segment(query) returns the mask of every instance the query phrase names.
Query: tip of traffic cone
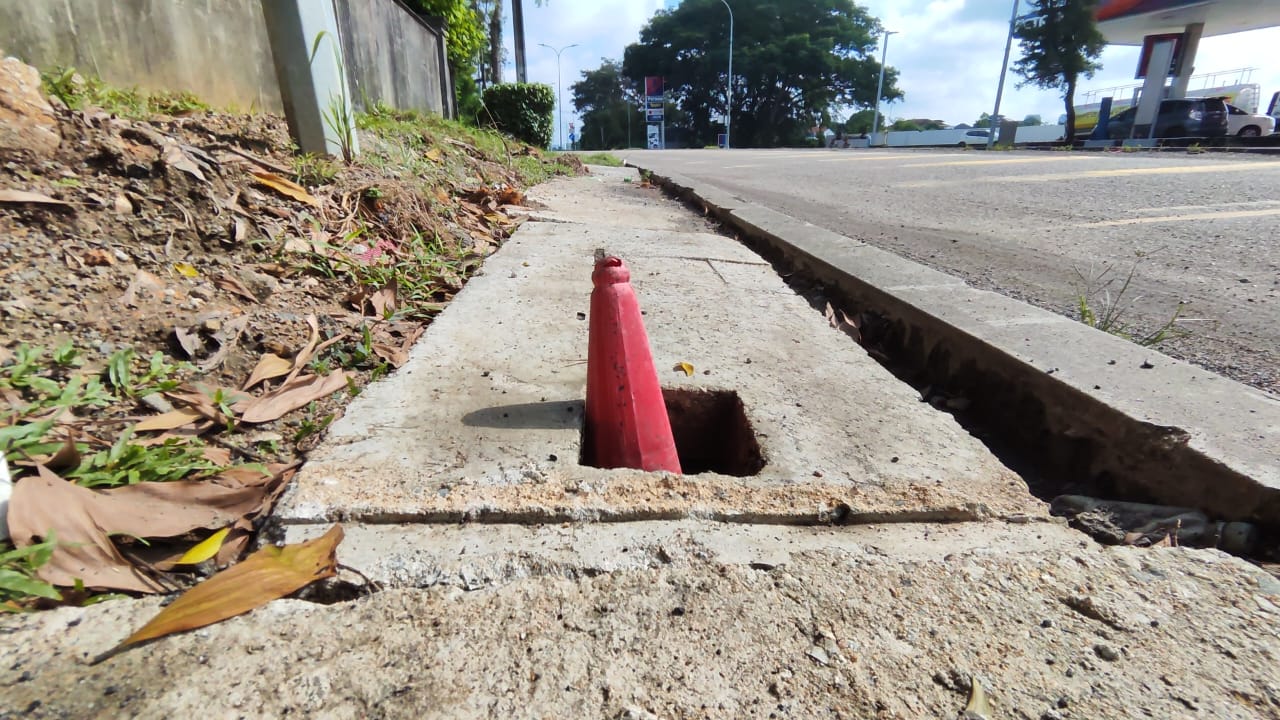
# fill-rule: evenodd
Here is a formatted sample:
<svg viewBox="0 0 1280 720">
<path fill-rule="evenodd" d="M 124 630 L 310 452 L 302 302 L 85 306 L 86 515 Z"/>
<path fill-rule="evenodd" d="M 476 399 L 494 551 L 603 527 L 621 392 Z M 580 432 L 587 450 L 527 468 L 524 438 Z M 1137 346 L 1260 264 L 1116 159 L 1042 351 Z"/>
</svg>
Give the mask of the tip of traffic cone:
<svg viewBox="0 0 1280 720">
<path fill-rule="evenodd" d="M 681 469 L 651 350 L 628 269 L 620 257 L 598 254 L 592 276 L 594 286 L 590 309 L 584 459 L 588 464 L 603 468 L 623 468 L 680 473 Z"/>
</svg>

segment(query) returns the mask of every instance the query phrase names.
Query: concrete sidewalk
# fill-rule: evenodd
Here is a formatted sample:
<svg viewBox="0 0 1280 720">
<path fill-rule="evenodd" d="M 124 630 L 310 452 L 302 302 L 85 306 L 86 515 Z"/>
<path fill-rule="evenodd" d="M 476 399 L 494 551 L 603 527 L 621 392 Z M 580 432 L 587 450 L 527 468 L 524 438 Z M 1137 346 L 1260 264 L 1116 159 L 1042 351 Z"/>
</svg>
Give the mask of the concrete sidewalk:
<svg viewBox="0 0 1280 720">
<path fill-rule="evenodd" d="M 986 718 L 1280 717 L 1280 581 L 1217 550 L 1103 548 L 1052 519 L 1022 481 L 945 413 L 933 409 L 788 288 L 767 263 L 624 170 L 594 169 L 591 177 L 555 181 L 529 194 L 543 205 L 431 326 L 399 373 L 364 390 L 309 459 L 276 513 L 285 540 L 304 540 L 341 521 L 348 532 L 338 559 L 388 586 L 384 592 L 332 606 L 287 599 L 219 625 L 136 648 L 93 667 L 86 664 L 154 614 L 159 599 L 121 601 L 0 620 L 0 681 L 8 713 L 45 717 L 604 717 L 954 717 L 966 706 L 975 678 L 991 698 Z M 684 476 L 591 468 L 579 464 L 592 252 L 602 247 L 628 261 L 688 469 L 715 469 Z M 672 369 L 681 361 L 696 367 L 692 377 Z"/>
</svg>

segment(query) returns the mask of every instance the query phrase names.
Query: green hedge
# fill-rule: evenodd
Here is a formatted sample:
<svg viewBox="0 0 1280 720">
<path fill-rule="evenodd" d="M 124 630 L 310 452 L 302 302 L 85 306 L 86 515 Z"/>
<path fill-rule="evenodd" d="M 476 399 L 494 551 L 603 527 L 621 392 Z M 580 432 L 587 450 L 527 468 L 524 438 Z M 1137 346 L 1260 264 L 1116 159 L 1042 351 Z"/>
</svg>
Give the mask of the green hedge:
<svg viewBox="0 0 1280 720">
<path fill-rule="evenodd" d="M 551 144 L 555 103 L 554 91 L 549 85 L 533 83 L 511 83 L 491 86 L 484 91 L 483 101 L 497 129 L 537 147 L 546 148 Z"/>
</svg>

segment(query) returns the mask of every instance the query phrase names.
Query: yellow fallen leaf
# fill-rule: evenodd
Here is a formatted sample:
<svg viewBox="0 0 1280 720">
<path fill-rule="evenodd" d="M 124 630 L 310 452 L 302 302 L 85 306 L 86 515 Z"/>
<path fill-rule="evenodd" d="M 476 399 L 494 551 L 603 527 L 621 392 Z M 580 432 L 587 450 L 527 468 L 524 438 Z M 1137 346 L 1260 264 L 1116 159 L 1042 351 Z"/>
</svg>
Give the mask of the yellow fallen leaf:
<svg viewBox="0 0 1280 720">
<path fill-rule="evenodd" d="M 113 650 L 108 655 L 128 646 L 174 633 L 202 627 L 248 612 L 275 599 L 283 597 L 317 580 L 335 576 L 337 572 L 336 549 L 343 537 L 341 525 L 335 525 L 321 537 L 306 542 L 282 547 L 268 546 L 254 553 L 243 561 L 215 575 L 186 592 Z"/>
<path fill-rule="evenodd" d="M 241 389 L 248 390 L 260 382 L 287 374 L 293 367 L 293 361 L 276 355 L 272 353 L 265 353 L 252 371 L 250 376 Z"/>
<path fill-rule="evenodd" d="M 266 171 L 254 169 L 250 171 L 256 182 L 270 188 L 283 195 L 316 207 L 320 207 L 320 201 L 301 186 L 287 179 Z"/>
<path fill-rule="evenodd" d="M 198 564 L 214 557 L 220 549 L 223 541 L 231 530 L 229 526 L 216 532 L 190 549 L 177 560 L 174 564 L 181 565 Z"/>
<path fill-rule="evenodd" d="M 172 430 L 195 422 L 203 418 L 202 414 L 194 409 L 186 408 L 182 408 L 147 418 L 134 426 L 134 431 Z"/>
<path fill-rule="evenodd" d="M 443 156 L 442 150 L 438 147 L 433 147 L 424 154 L 425 158 L 433 162 L 440 162 Z"/>
<path fill-rule="evenodd" d="M 193 278 L 198 277 L 199 273 L 195 267 L 188 263 L 176 263 L 173 268 L 180 274 L 186 277 Z"/>
<path fill-rule="evenodd" d="M 673 367 L 673 371 L 682 372 L 687 376 L 693 376 L 695 369 L 692 364 L 685 362 L 679 362 Z"/>
</svg>

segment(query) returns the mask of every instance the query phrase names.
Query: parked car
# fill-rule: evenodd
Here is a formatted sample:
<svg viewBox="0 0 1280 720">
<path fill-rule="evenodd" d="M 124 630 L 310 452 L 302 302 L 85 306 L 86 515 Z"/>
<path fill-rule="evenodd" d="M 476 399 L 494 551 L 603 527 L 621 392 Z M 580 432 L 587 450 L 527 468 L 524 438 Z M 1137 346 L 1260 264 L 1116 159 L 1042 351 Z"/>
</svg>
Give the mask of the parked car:
<svg viewBox="0 0 1280 720">
<path fill-rule="evenodd" d="M 1272 134 L 1275 130 L 1276 119 L 1266 115 L 1251 114 L 1240 108 L 1228 103 L 1227 105 L 1229 134 L 1242 137 L 1257 137 Z"/>
<path fill-rule="evenodd" d="M 1221 137 L 1227 135 L 1229 127 L 1227 105 L 1221 98 L 1187 98 L 1162 100 L 1154 125 L 1156 138 Z M 1112 139 L 1125 139 L 1130 137 L 1138 107 L 1131 107 L 1112 117 L 1108 126 L 1108 136 Z"/>
<path fill-rule="evenodd" d="M 976 146 L 987 146 L 990 135 L 987 129 L 971 129 L 966 131 L 963 137 L 958 143 L 959 147 Z"/>
</svg>

